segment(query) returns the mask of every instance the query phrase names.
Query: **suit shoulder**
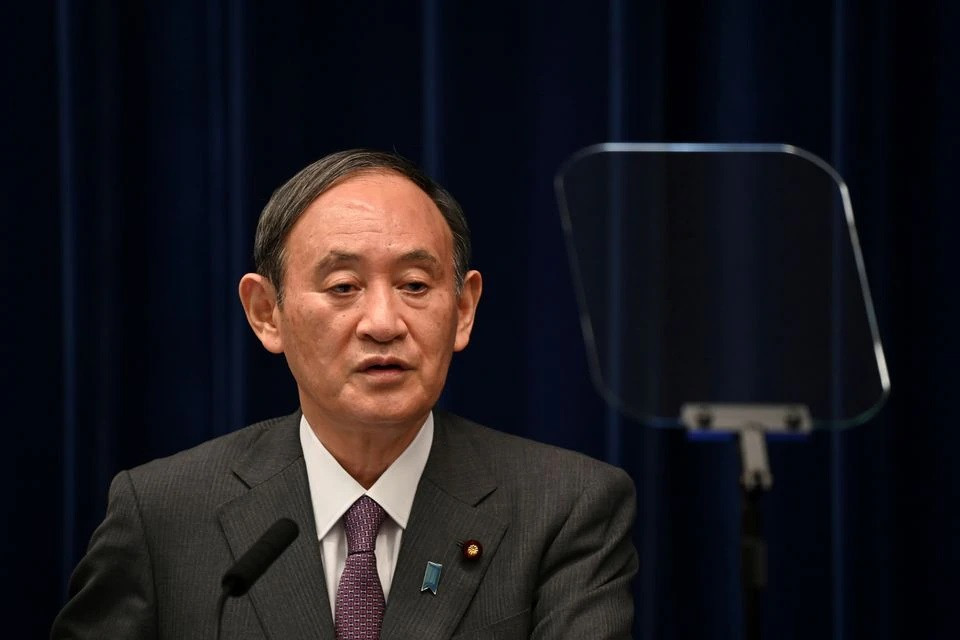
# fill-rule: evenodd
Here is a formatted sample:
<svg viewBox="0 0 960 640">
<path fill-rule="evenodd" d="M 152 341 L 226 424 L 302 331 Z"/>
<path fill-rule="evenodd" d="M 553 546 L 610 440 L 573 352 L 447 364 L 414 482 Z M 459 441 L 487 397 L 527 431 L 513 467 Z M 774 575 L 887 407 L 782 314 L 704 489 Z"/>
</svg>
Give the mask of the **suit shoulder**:
<svg viewBox="0 0 960 640">
<path fill-rule="evenodd" d="M 193 477 L 197 478 L 220 472 L 245 452 L 271 429 L 288 427 L 299 421 L 299 412 L 291 415 L 269 419 L 255 423 L 168 456 L 156 459 L 130 469 L 129 473 L 135 482 L 172 476 L 178 479 Z"/>
<path fill-rule="evenodd" d="M 500 431 L 448 413 L 443 416 L 457 437 L 467 438 L 493 468 L 495 475 L 505 475 L 511 477 L 538 477 L 547 482 L 574 482 L 581 485 L 593 484 L 598 481 L 633 484 L 628 475 L 620 468 L 582 453 Z"/>
</svg>

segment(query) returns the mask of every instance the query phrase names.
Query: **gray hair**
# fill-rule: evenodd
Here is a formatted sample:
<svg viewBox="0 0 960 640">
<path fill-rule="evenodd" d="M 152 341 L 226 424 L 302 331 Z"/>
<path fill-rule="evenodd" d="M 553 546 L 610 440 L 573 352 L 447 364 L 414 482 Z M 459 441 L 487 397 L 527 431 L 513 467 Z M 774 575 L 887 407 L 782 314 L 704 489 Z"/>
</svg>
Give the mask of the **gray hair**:
<svg viewBox="0 0 960 640">
<path fill-rule="evenodd" d="M 407 178 L 428 195 L 438 208 L 452 233 L 455 282 L 456 294 L 460 294 L 469 264 L 471 248 L 470 233 L 463 211 L 451 194 L 429 177 L 411 161 L 397 154 L 363 149 L 353 149 L 328 155 L 304 168 L 275 191 L 261 213 L 256 230 L 253 255 L 256 272 L 270 280 L 277 292 L 278 305 L 282 303 L 286 239 L 296 222 L 310 204 L 324 193 L 349 177 L 361 172 L 391 172 Z"/>
</svg>

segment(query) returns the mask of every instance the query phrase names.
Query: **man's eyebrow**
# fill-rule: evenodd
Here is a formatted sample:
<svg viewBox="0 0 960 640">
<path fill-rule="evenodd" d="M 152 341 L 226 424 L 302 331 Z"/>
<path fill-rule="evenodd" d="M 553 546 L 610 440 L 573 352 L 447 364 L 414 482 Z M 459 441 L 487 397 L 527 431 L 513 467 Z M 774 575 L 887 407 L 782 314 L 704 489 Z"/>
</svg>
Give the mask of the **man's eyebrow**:
<svg viewBox="0 0 960 640">
<path fill-rule="evenodd" d="M 405 254 L 400 257 L 399 262 L 414 263 L 426 263 L 435 268 L 440 268 L 441 266 L 440 261 L 430 252 L 424 249 L 416 249 Z"/>
<path fill-rule="evenodd" d="M 323 272 L 328 271 L 339 265 L 346 263 L 356 263 L 360 262 L 360 255 L 348 252 L 333 250 L 326 254 L 322 259 L 318 261 L 315 267 L 315 272 Z"/>
</svg>

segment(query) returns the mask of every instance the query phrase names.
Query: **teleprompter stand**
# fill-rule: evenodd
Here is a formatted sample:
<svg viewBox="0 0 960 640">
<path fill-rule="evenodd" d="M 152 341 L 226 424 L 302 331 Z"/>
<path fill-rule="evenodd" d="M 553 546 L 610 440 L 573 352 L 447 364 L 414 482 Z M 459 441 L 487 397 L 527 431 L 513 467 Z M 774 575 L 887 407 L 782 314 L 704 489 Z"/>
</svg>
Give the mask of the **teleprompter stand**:
<svg viewBox="0 0 960 640">
<path fill-rule="evenodd" d="M 773 480 L 766 449 L 766 433 L 809 433 L 813 427 L 809 409 L 804 405 L 769 405 L 692 403 L 682 406 L 681 422 L 690 432 L 713 431 L 735 433 L 738 438 L 741 463 L 740 482 L 742 493 L 741 534 L 741 585 L 745 640 L 760 640 L 762 624 L 762 597 L 767 584 L 767 547 L 762 528 L 761 497 L 772 488 Z"/>
</svg>

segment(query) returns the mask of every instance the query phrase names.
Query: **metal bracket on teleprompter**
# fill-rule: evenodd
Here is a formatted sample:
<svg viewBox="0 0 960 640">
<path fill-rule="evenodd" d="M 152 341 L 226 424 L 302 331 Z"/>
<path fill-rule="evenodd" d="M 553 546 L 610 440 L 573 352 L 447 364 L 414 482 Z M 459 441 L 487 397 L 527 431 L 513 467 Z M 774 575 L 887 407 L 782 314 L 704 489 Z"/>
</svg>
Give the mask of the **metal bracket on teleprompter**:
<svg viewBox="0 0 960 640">
<path fill-rule="evenodd" d="M 680 422 L 691 432 L 726 432 L 738 434 L 742 468 L 741 483 L 746 491 L 757 489 L 768 490 L 772 487 L 773 478 L 767 455 L 765 433 L 809 433 L 812 429 L 812 421 L 809 408 L 802 404 L 744 404 L 722 403 L 694 403 L 685 403 L 681 409 Z"/>
</svg>

